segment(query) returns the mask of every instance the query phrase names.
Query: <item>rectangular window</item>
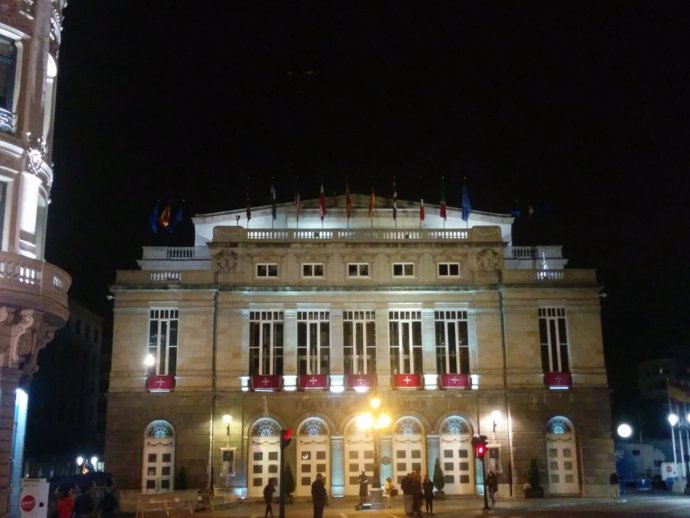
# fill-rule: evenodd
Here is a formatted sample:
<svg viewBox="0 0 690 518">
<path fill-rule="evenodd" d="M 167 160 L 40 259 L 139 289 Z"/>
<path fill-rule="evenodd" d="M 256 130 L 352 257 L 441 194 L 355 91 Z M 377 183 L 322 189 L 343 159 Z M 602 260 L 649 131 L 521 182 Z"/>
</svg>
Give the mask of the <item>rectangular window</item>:
<svg viewBox="0 0 690 518">
<path fill-rule="evenodd" d="M 302 277 L 324 277 L 324 264 L 308 264 L 302 264 Z"/>
<path fill-rule="evenodd" d="M 344 362 L 345 374 L 376 374 L 376 346 L 375 311 L 343 311 L 343 330 Z"/>
<path fill-rule="evenodd" d="M 4 233 L 4 226 L 6 205 L 7 189 L 7 182 L 0 182 L 0 246 L 2 246 L 2 242 Z"/>
<path fill-rule="evenodd" d="M 369 263 L 349 263 L 347 266 L 348 277 L 369 277 Z"/>
<path fill-rule="evenodd" d="M 467 312 L 459 310 L 449 310 L 447 311 L 435 311 L 436 360 L 437 373 L 470 374 Z"/>
<path fill-rule="evenodd" d="M 179 313 L 177 309 L 163 308 L 150 309 L 149 334 L 149 345 L 148 352 L 154 357 L 155 361 L 154 370 L 156 375 L 176 375 L 176 371 L 178 340 L 178 317 Z"/>
<path fill-rule="evenodd" d="M 393 277 L 414 277 L 414 263 L 393 263 Z"/>
<path fill-rule="evenodd" d="M 2 38 L 0 38 L 0 131 L 7 133 L 11 132 L 13 128 L 13 99 L 16 69 L 16 64 L 17 56 L 16 47 L 13 41 Z"/>
<path fill-rule="evenodd" d="M 389 311 L 390 360 L 391 372 L 395 374 L 422 374 L 422 340 L 421 311 L 405 311 Z"/>
<path fill-rule="evenodd" d="M 544 372 L 569 372 L 568 349 L 568 344 L 566 326 L 565 308 L 561 307 L 545 307 L 539 309 L 539 329 L 541 349 L 542 367 Z"/>
<path fill-rule="evenodd" d="M 251 311 L 250 316 L 250 341 L 249 346 L 250 368 L 250 375 L 283 375 L 283 311 Z"/>
<path fill-rule="evenodd" d="M 330 328 L 330 311 L 297 311 L 297 340 L 298 362 L 298 373 L 302 375 L 309 374 L 328 374 L 329 370 Z"/>
<path fill-rule="evenodd" d="M 460 277 L 460 267 L 459 263 L 438 263 L 438 277 Z"/>
<path fill-rule="evenodd" d="M 256 277 L 270 277 L 274 278 L 278 277 L 278 265 L 275 263 L 260 263 L 256 265 Z"/>
</svg>

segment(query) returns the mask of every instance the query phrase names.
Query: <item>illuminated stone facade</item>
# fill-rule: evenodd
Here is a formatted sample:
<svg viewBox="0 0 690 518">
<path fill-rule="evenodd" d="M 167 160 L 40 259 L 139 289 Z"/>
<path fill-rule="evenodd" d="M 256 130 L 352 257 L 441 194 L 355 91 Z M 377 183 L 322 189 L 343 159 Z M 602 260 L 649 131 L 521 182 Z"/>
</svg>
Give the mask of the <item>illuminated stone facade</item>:
<svg viewBox="0 0 690 518">
<path fill-rule="evenodd" d="M 63 326 L 69 315 L 67 293 L 71 280 L 65 272 L 44 261 L 45 230 L 53 176 L 51 156 L 55 90 L 57 77 L 57 58 L 64 0 L 0 0 L 0 378 L 0 515 L 19 510 L 17 501 L 20 484 L 26 413 L 26 394 L 16 389 L 27 388 L 35 369 L 38 351 L 51 340 L 56 330 Z"/>
<path fill-rule="evenodd" d="M 396 483 L 413 468 L 432 474 L 437 458 L 445 474 L 445 493 L 474 495 L 481 491 L 481 464 L 475 461 L 471 445 L 472 435 L 487 435 L 489 444 L 488 466 L 500 473 L 501 494 L 522 497 L 530 458 L 537 458 L 547 495 L 607 495 L 608 476 L 614 467 L 608 391 L 601 335 L 599 290 L 593 270 L 567 269 L 559 247 L 513 247 L 510 216 L 473 212 L 465 223 L 457 208 L 449 208 L 447 221 L 439 217 L 439 207 L 427 206 L 425 221 L 420 221 L 418 204 L 397 200 L 397 220 L 392 217 L 392 200 L 377 199 L 373 216 L 369 217 L 369 196 L 354 195 L 349 219 L 344 196 L 327 198 L 328 214 L 321 220 L 318 200 L 306 200 L 298 218 L 294 204 L 288 204 L 254 209 L 248 222 L 245 209 L 194 217 L 196 244 L 188 248 L 146 247 L 137 271 L 119 271 L 112 291 L 115 296 L 113 350 L 106 435 L 106 468 L 116 474 L 120 488 L 152 492 L 172 490 L 174 473 L 184 466 L 192 487 L 204 487 L 209 481 L 251 498 L 259 497 L 268 478 L 278 478 L 279 430 L 292 427 L 295 435 L 285 454 L 297 481 L 296 496 L 305 496 L 317 471 L 324 474 L 331 495 L 357 494 L 356 477 L 363 468 L 372 476 L 375 458 L 380 461 L 380 480 L 391 476 Z M 380 431 L 362 430 L 358 418 L 367 409 L 372 395 L 377 395 L 392 423 Z M 148 353 L 154 361 L 146 368 L 143 362 Z"/>
</svg>

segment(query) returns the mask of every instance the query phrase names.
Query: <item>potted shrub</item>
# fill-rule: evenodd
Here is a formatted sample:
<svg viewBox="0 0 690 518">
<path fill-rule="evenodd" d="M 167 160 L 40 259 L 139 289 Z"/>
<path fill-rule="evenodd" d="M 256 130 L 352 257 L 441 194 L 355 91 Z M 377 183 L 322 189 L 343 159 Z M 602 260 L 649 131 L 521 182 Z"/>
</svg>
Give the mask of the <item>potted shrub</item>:
<svg viewBox="0 0 690 518">
<path fill-rule="evenodd" d="M 528 482 L 524 489 L 526 498 L 544 498 L 544 491 L 540 484 L 540 477 L 536 458 L 531 458 L 528 470 Z"/>
<path fill-rule="evenodd" d="M 293 503 L 293 494 L 296 488 L 296 483 L 294 475 L 288 462 L 285 466 L 283 476 L 283 482 L 285 485 L 285 503 Z"/>
<path fill-rule="evenodd" d="M 445 499 L 445 494 L 443 490 L 445 485 L 445 481 L 444 474 L 441 467 L 439 458 L 437 458 L 435 462 L 433 477 L 432 483 L 436 489 L 435 497 L 439 499 Z"/>
</svg>

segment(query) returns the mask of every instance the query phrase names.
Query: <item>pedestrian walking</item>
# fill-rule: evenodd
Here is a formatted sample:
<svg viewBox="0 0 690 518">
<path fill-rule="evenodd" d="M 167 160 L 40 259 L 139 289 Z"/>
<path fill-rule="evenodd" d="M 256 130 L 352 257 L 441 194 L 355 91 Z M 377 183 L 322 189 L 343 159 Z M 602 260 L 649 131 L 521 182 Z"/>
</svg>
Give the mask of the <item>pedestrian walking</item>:
<svg viewBox="0 0 690 518">
<path fill-rule="evenodd" d="M 90 518 L 91 513 L 95 507 L 93 499 L 89 493 L 89 486 L 85 485 L 80 488 L 80 493 L 74 501 L 73 512 L 72 516 L 75 518 Z"/>
<path fill-rule="evenodd" d="M 359 477 L 359 488 L 360 504 L 361 508 L 365 502 L 368 495 L 368 477 L 363 469 Z"/>
<path fill-rule="evenodd" d="M 115 510 L 120 506 L 116 497 L 112 479 L 108 478 L 105 483 L 105 486 L 99 490 L 98 497 L 98 507 L 101 518 L 114 518 Z"/>
<path fill-rule="evenodd" d="M 311 487 L 311 491 L 313 506 L 313 518 L 322 518 L 323 516 L 324 507 L 327 501 L 327 491 L 323 481 L 323 477 L 321 473 L 317 473 L 316 478 Z"/>
<path fill-rule="evenodd" d="M 413 474 L 413 514 L 420 518 L 423 515 L 421 510 L 424 497 L 423 498 L 422 480 L 421 475 L 419 471 L 415 471 Z"/>
<path fill-rule="evenodd" d="M 413 514 L 413 473 L 408 473 L 401 482 L 401 488 L 403 492 L 403 499 L 405 514 L 409 516 Z"/>
<path fill-rule="evenodd" d="M 266 504 L 264 518 L 273 518 L 272 505 L 273 495 L 275 491 L 275 481 L 271 478 L 268 483 L 265 487 L 263 492 L 264 500 Z"/>
<path fill-rule="evenodd" d="M 426 515 L 433 515 L 434 486 L 432 481 L 429 478 L 425 473 L 424 479 L 422 485 L 423 493 L 426 506 Z"/>
<path fill-rule="evenodd" d="M 611 496 L 615 499 L 620 498 L 620 489 L 619 478 L 616 472 L 612 472 L 609 478 L 609 482 L 611 486 Z"/>
<path fill-rule="evenodd" d="M 70 496 L 69 489 L 64 489 L 60 494 L 56 503 L 57 518 L 72 518 L 72 516 L 74 505 L 74 499 Z"/>
<path fill-rule="evenodd" d="M 495 505 L 495 495 L 497 491 L 497 477 L 493 471 L 489 471 L 487 475 L 486 482 L 486 488 L 488 492 L 488 496 L 491 502 L 491 506 Z"/>
</svg>

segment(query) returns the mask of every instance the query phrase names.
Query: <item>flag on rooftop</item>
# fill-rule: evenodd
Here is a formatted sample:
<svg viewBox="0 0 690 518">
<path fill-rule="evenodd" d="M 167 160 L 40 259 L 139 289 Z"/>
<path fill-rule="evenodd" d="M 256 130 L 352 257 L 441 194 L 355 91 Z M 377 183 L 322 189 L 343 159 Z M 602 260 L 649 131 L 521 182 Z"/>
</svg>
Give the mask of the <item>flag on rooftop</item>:
<svg viewBox="0 0 690 518">
<path fill-rule="evenodd" d="M 325 194 L 324 189 L 323 183 L 322 181 L 320 188 L 320 196 L 319 200 L 320 208 L 320 215 L 322 222 L 327 213 Z"/>
<path fill-rule="evenodd" d="M 247 191 L 246 196 L 246 215 L 247 221 L 251 220 L 251 204 L 250 200 L 249 191 Z"/>
<path fill-rule="evenodd" d="M 352 211 L 352 201 L 350 193 L 350 189 L 349 182 L 347 182 L 346 185 L 346 215 L 348 220 L 350 219 Z"/>
<path fill-rule="evenodd" d="M 393 181 L 393 219 L 397 221 L 397 191 L 395 179 Z"/>
<path fill-rule="evenodd" d="M 423 198 L 420 198 L 420 208 L 419 215 L 420 221 L 424 221 L 425 217 L 425 213 L 424 202 Z"/>
<path fill-rule="evenodd" d="M 472 212 L 472 208 L 468 191 L 467 187 L 466 180 L 464 180 L 462 190 L 462 210 L 461 217 L 463 221 L 467 222 L 469 218 L 470 213 Z"/>
<path fill-rule="evenodd" d="M 184 218 L 184 214 L 183 209 L 182 207 L 179 207 L 175 215 L 175 216 L 170 224 L 165 230 L 169 233 L 173 233 L 173 232 L 178 224 L 182 222 Z"/>
<path fill-rule="evenodd" d="M 272 219 L 276 221 L 277 215 L 276 196 L 276 192 L 274 182 L 272 182 L 271 187 L 271 193 L 270 191 L 272 210 Z"/>
<path fill-rule="evenodd" d="M 170 222 L 171 208 L 170 203 L 168 203 L 161 214 L 159 220 L 160 224 L 163 228 L 167 228 L 169 226 Z"/>
<path fill-rule="evenodd" d="M 373 186 L 372 185 L 371 190 L 369 204 L 368 216 L 371 220 L 373 218 L 374 212 L 375 197 L 374 190 Z"/>
<path fill-rule="evenodd" d="M 295 207 L 296 221 L 299 222 L 301 210 L 301 204 L 300 193 L 298 189 L 295 193 Z"/>
<path fill-rule="evenodd" d="M 157 200 L 151 213 L 149 217 L 149 225 L 152 232 L 155 235 L 158 231 L 158 222 L 159 200 Z"/>
<path fill-rule="evenodd" d="M 440 208 L 440 217 L 446 220 L 447 218 L 446 204 L 445 195 L 444 179 L 442 176 L 441 181 L 442 179 L 441 185 Z"/>
</svg>

